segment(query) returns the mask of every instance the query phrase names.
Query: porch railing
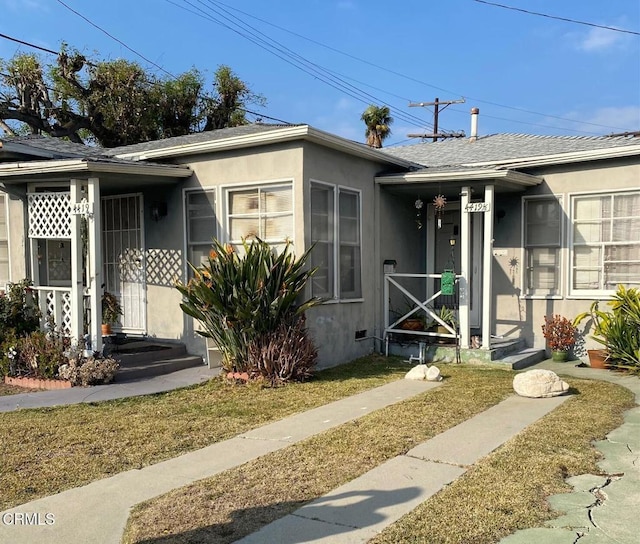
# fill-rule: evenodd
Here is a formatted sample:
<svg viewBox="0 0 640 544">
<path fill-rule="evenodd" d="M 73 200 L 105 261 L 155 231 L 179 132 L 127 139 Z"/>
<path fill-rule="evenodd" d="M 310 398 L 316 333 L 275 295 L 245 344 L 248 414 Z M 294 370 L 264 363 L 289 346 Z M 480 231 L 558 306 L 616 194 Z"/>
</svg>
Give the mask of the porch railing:
<svg viewBox="0 0 640 544">
<path fill-rule="evenodd" d="M 50 315 L 52 317 L 56 327 L 64 336 L 71 336 L 71 298 L 72 292 L 71 288 L 65 287 L 39 286 L 34 286 L 32 289 L 37 292 L 38 298 L 38 302 L 41 314 L 41 321 L 40 326 L 44 331 L 47 326 L 47 321 Z M 86 322 L 86 317 L 89 313 L 91 297 L 85 293 L 84 300 L 84 307 L 82 310 Z"/>
<path fill-rule="evenodd" d="M 432 303 L 442 295 L 443 291 L 439 290 L 425 300 L 420 299 L 399 283 L 398 278 L 425 279 L 425 285 L 428 279 L 441 279 L 442 274 L 419 274 L 393 273 L 384 275 L 384 317 L 385 321 L 384 338 L 388 339 L 389 333 L 408 334 L 429 337 L 450 338 L 455 339 L 459 336 L 456 328 L 442 320 L 435 312 Z M 446 333 L 434 331 L 420 330 L 409 330 L 401 328 L 401 323 L 420 312 L 424 312 L 426 318 L 432 320 L 445 329 Z M 391 316 L 390 297 L 393 289 L 400 291 L 412 306 L 411 309 L 393 321 Z M 456 275 L 455 279 L 456 285 L 462 276 Z"/>
</svg>

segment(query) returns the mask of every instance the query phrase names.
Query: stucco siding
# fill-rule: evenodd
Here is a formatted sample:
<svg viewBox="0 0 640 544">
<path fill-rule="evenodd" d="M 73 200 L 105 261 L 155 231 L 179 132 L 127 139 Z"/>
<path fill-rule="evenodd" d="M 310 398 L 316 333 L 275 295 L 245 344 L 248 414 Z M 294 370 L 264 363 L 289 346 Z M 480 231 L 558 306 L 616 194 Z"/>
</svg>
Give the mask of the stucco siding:
<svg viewBox="0 0 640 544">
<path fill-rule="evenodd" d="M 493 314 L 495 318 L 495 334 L 502 336 L 523 337 L 529 346 L 544 349 L 545 343 L 541 329 L 545 315 L 560 314 L 570 319 L 588 309 L 594 297 L 571 296 L 569 289 L 570 252 L 568 246 L 570 194 L 597 192 L 608 192 L 620 189 L 640 189 L 640 166 L 628 159 L 616 161 L 602 161 L 542 169 L 531 172 L 545 179 L 542 184 L 520 195 L 497 195 L 496 210 L 504 210 L 505 216 L 495 223 L 495 232 L 493 270 Z M 560 292 L 556 297 L 527 297 L 523 284 L 526 265 L 522 248 L 522 197 L 536 195 L 555 195 L 561 197 L 562 209 L 563 235 L 561 239 Z M 586 347 L 599 347 L 587 334 Z"/>
</svg>

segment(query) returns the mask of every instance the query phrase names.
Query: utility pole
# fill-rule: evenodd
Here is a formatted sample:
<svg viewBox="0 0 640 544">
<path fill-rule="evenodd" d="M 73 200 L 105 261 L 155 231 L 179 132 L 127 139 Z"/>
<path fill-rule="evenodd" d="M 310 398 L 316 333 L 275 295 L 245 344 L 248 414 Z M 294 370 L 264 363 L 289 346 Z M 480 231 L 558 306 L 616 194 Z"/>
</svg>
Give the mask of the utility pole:
<svg viewBox="0 0 640 544">
<path fill-rule="evenodd" d="M 466 103 L 464 98 L 458 100 L 440 101 L 437 96 L 433 102 L 409 103 L 409 107 L 425 107 L 434 106 L 433 126 L 434 126 L 433 134 L 408 134 L 408 137 L 432 138 L 434 142 L 438 140 L 438 138 L 448 138 L 453 137 L 457 138 L 465 136 L 464 132 L 450 133 L 439 133 L 438 129 L 439 113 L 451 104 Z M 445 106 L 440 109 L 441 105 Z"/>
</svg>

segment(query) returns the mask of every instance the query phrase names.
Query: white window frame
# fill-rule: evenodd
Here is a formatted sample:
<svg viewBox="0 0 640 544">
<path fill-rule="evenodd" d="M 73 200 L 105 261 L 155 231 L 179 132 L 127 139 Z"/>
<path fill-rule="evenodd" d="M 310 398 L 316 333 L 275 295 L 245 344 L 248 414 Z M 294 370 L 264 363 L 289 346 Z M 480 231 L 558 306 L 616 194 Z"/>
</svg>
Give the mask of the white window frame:
<svg viewBox="0 0 640 544">
<path fill-rule="evenodd" d="M 9 213 L 9 195 L 3 192 L 0 195 L 1 202 L 0 203 L 0 207 L 4 213 L 6 229 L 5 237 L 0 239 L 7 244 L 7 257 L 8 277 L 4 278 L 0 277 L 0 291 L 4 291 L 7 284 L 11 282 L 11 251 L 10 236 Z"/>
<path fill-rule="evenodd" d="M 595 191 L 582 191 L 569 194 L 568 213 L 569 220 L 568 233 L 568 248 L 569 252 L 567 272 L 568 298 L 577 299 L 610 299 L 615 293 L 616 289 L 577 289 L 573 288 L 574 272 L 574 204 L 577 199 L 583 198 L 609 196 L 624 194 L 636 194 L 640 193 L 640 187 L 631 187 L 629 188 L 624 188 Z M 598 242 L 604 247 L 607 242 Z M 612 216 L 612 221 L 616 218 Z M 612 215 L 614 210 L 612 209 Z"/>
<path fill-rule="evenodd" d="M 343 303 L 360 302 L 364 301 L 363 291 L 362 270 L 362 222 L 362 191 L 351 187 L 325 182 L 311 178 L 309 186 L 309 210 L 311 207 L 311 189 L 315 186 L 324 188 L 333 192 L 333 272 L 333 294 L 324 303 Z M 340 296 L 341 291 L 340 278 L 340 249 L 341 245 L 340 236 L 340 220 L 339 199 L 341 191 L 357 195 L 358 201 L 358 206 L 359 268 L 358 273 L 361 293 L 360 296 Z M 310 226 L 309 222 L 310 243 L 314 242 L 311 237 Z"/>
<path fill-rule="evenodd" d="M 563 268 L 564 260 L 564 248 L 566 216 L 563 194 L 544 194 L 542 195 L 534 195 L 522 197 L 521 202 L 521 277 L 522 293 L 521 298 L 528 299 L 549 299 L 551 300 L 563 298 L 564 288 L 563 284 L 564 280 Z M 528 282 L 529 267 L 528 264 L 528 250 L 535 247 L 554 247 L 550 245 L 528 246 L 526 242 L 527 238 L 527 203 L 533 201 L 550 200 L 554 199 L 558 201 L 560 215 L 559 220 L 558 245 L 558 272 L 557 276 L 558 286 L 557 292 L 553 293 L 533 292 L 529 291 Z"/>
<path fill-rule="evenodd" d="M 224 210 L 224 231 L 225 242 L 236 246 L 240 245 L 242 241 L 231 239 L 230 219 L 235 216 L 230 213 L 230 197 L 232 193 L 246 190 L 257 189 L 268 189 L 282 187 L 288 187 L 291 191 L 291 212 L 276 212 L 276 216 L 291 215 L 291 233 L 284 238 L 276 240 L 272 239 L 263 239 L 264 242 L 274 245 L 283 245 L 288 241 L 292 244 L 292 250 L 295 246 L 295 235 L 296 223 L 295 202 L 296 198 L 295 185 L 293 179 L 283 179 L 279 180 L 260 181 L 238 184 L 222 185 Z"/>
<path fill-rule="evenodd" d="M 188 194 L 202 192 L 214 193 L 214 232 L 213 237 L 218 238 L 220 233 L 218 228 L 219 222 L 219 195 L 216 187 L 195 187 L 183 189 L 183 195 L 182 202 L 183 206 L 184 228 L 184 278 L 189 279 L 191 270 L 189 265 L 190 249 L 191 245 L 201 245 L 201 243 L 192 243 L 190 240 L 188 206 Z"/>
</svg>

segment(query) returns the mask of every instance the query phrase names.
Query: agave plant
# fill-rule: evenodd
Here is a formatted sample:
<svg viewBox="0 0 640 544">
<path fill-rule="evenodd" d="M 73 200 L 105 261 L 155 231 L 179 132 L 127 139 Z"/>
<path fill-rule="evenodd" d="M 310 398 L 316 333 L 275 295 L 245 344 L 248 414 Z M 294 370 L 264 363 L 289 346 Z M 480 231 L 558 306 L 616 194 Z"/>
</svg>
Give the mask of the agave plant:
<svg viewBox="0 0 640 544">
<path fill-rule="evenodd" d="M 199 267 L 191 266 L 194 276 L 187 284 L 178 282 L 176 287 L 183 296 L 181 307 L 184 312 L 201 322 L 204 329 L 200 334 L 213 339 L 221 351 L 223 358 L 223 366 L 227 371 L 248 372 L 253 371 L 249 351 L 252 343 L 266 335 L 274 334 L 281 323 L 289 322 L 322 300 L 313 297 L 301 303 L 298 298 L 303 294 L 306 283 L 316 269 L 305 269 L 310 249 L 296 259 L 289 243 L 277 256 L 272 247 L 258 238 L 250 242 L 243 241 L 244 256 L 238 255 L 231 246 L 215 240 L 207 262 Z"/>
</svg>

